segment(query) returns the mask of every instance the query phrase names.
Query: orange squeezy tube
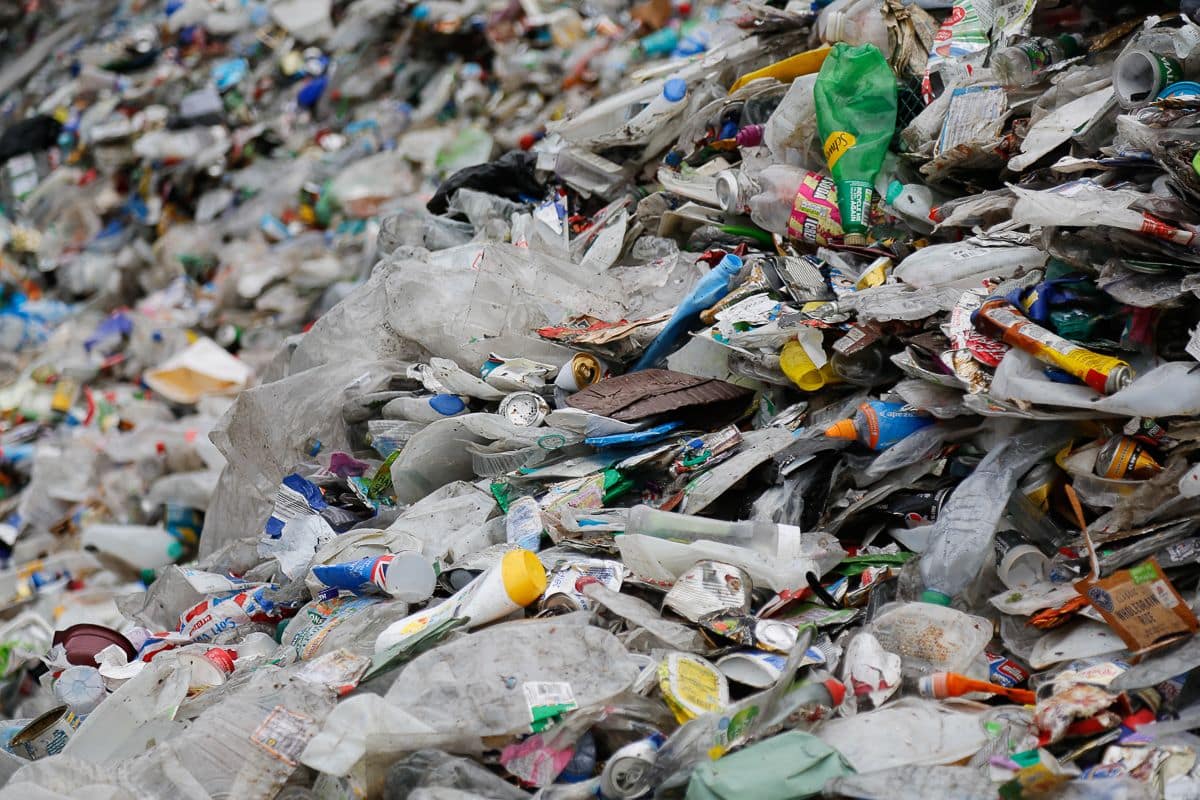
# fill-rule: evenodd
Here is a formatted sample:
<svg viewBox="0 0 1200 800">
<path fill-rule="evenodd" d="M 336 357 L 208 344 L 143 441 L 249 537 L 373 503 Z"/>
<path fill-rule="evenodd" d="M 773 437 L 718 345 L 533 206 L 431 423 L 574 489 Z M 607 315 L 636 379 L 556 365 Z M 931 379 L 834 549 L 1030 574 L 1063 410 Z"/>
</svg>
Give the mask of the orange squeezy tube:
<svg viewBox="0 0 1200 800">
<path fill-rule="evenodd" d="M 940 672 L 921 677 L 918 689 L 921 696 L 929 698 L 942 699 L 961 696 L 973 692 L 985 693 L 1002 696 L 1022 705 L 1033 705 L 1037 702 L 1033 691 L 1005 687 L 985 681 L 973 679 L 957 673 L 947 672 Z"/>
</svg>

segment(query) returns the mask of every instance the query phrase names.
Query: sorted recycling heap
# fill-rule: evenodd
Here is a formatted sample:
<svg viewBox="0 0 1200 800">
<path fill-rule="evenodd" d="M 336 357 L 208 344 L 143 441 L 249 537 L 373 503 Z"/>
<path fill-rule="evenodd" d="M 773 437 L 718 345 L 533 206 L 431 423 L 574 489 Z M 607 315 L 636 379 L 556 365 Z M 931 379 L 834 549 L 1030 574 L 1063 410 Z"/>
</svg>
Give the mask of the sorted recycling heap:
<svg viewBox="0 0 1200 800">
<path fill-rule="evenodd" d="M 0 797 L 495 800 L 797 800 L 814 797 L 878 800 L 1177 800 L 1200 797 L 1200 8 L 1200 2 L 805 0 L 721 3 L 704 0 L 126 0 L 41 0 L 0 10 Z"/>
</svg>

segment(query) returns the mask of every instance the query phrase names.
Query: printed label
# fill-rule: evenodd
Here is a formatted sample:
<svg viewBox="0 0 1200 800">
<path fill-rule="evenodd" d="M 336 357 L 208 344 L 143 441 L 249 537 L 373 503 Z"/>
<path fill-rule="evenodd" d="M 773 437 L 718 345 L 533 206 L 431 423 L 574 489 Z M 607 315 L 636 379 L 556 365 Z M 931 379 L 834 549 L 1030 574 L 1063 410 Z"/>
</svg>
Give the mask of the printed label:
<svg viewBox="0 0 1200 800">
<path fill-rule="evenodd" d="M 563 682 L 525 682 L 522 687 L 530 713 L 531 729 L 536 733 L 545 730 L 564 712 L 578 708 L 570 683 Z"/>
<path fill-rule="evenodd" d="M 802 180 L 796 194 L 787 227 L 788 236 L 796 240 L 822 245 L 839 242 L 843 233 L 840 214 L 837 204 L 837 189 L 833 180 L 818 173 L 810 172 Z"/>
<path fill-rule="evenodd" d="M 845 131 L 835 131 L 826 138 L 823 147 L 823 151 L 828 167 L 832 170 L 837 162 L 858 141 L 852 133 Z"/>
<path fill-rule="evenodd" d="M 251 734 L 251 741 L 278 759 L 291 766 L 297 766 L 299 758 L 307 743 L 317 731 L 316 723 L 312 718 L 292 711 L 280 705 L 275 707 L 259 727 Z"/>
</svg>

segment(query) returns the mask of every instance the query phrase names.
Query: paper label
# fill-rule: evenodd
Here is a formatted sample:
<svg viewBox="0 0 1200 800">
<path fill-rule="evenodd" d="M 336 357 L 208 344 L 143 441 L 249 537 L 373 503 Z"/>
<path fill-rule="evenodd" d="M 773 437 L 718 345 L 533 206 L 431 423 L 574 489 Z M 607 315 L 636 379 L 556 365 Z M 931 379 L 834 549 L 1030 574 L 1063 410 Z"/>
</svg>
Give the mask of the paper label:
<svg viewBox="0 0 1200 800">
<path fill-rule="evenodd" d="M 828 167 L 832 170 L 841 157 L 852 147 L 856 144 L 857 140 L 852 133 L 845 131 L 833 131 L 826 139 L 823 146 L 823 151 Z"/>
<path fill-rule="evenodd" d="M 676 582 L 665 598 L 664 605 L 692 622 L 697 622 L 701 619 L 717 612 L 732 613 L 749 611 L 750 591 L 749 582 L 739 568 L 718 562 L 705 560 L 697 563 L 687 570 Z"/>
<path fill-rule="evenodd" d="M 698 658 L 672 654 L 659 667 L 660 688 L 664 698 L 679 722 L 683 723 L 702 714 L 723 709 L 728 703 L 728 687 L 723 674 L 712 665 Z"/>
<path fill-rule="evenodd" d="M 562 713 L 578 708 L 570 683 L 563 682 L 524 682 L 523 688 L 531 719 L 531 730 L 536 733 L 543 731 L 551 725 Z"/>
<path fill-rule="evenodd" d="M 291 640 L 286 642 L 295 649 L 297 656 L 303 660 L 308 660 L 317 655 L 321 646 L 330 633 L 347 619 L 365 608 L 379 603 L 378 598 L 362 597 L 338 597 L 329 600 L 309 603 L 299 612 L 305 619 L 305 624 L 293 635 L 286 637 Z M 289 625 L 289 633 L 291 625 L 297 625 L 298 620 Z"/>
<path fill-rule="evenodd" d="M 788 236 L 799 241 L 823 245 L 840 242 L 843 232 L 840 213 L 837 204 L 837 191 L 833 180 L 818 173 L 810 172 L 803 179 L 794 199 L 792 211 L 787 226 Z"/>
<path fill-rule="evenodd" d="M 278 759 L 291 766 L 297 766 L 299 758 L 308 742 L 317 732 L 316 722 L 312 718 L 292 711 L 280 705 L 275 707 L 259 727 L 251 734 L 251 741 Z"/>
<path fill-rule="evenodd" d="M 1185 348 L 1187 353 L 1197 360 L 1200 360 L 1200 325 L 1191 332 L 1190 338 Z"/>
</svg>

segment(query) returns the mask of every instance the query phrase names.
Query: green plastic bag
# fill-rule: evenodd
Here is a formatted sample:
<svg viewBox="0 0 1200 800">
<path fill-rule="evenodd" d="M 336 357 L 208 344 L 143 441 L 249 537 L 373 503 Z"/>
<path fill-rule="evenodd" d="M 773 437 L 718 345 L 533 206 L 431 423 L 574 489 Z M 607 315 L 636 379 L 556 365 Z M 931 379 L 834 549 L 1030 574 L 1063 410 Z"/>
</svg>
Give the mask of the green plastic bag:
<svg viewBox="0 0 1200 800">
<path fill-rule="evenodd" d="M 896 77 L 882 54 L 874 45 L 852 46 L 838 42 L 824 62 L 813 87 L 818 129 L 827 163 L 838 190 L 838 203 L 846 244 L 866 245 L 867 221 L 875 180 L 895 131 L 897 108 Z"/>
<path fill-rule="evenodd" d="M 800 800 L 819 795 L 827 780 L 853 774 L 854 770 L 840 754 L 816 736 L 798 731 L 791 731 L 767 739 L 715 761 L 704 763 L 697 767 L 691 776 L 685 800 Z"/>
</svg>

